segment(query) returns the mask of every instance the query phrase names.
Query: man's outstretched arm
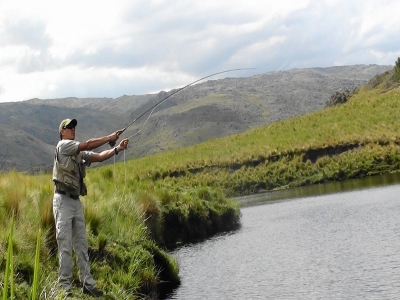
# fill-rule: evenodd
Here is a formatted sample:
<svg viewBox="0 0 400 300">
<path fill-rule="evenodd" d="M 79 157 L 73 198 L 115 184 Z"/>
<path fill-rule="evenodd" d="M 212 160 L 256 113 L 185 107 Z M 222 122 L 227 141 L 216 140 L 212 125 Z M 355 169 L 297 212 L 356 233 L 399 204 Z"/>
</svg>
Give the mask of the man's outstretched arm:
<svg viewBox="0 0 400 300">
<path fill-rule="evenodd" d="M 118 146 L 112 149 L 105 150 L 99 153 L 92 153 L 90 161 L 93 162 L 101 162 L 106 160 L 116 154 L 115 151 L 117 151 L 117 153 L 126 149 L 128 145 L 128 139 L 125 139 L 121 141 Z"/>
<path fill-rule="evenodd" d="M 81 142 L 79 145 L 78 149 L 79 151 L 92 150 L 97 148 L 105 144 L 110 142 L 114 142 L 118 140 L 119 136 L 122 132 L 123 131 L 119 130 L 109 135 L 103 137 L 90 139 L 85 142 Z"/>
</svg>

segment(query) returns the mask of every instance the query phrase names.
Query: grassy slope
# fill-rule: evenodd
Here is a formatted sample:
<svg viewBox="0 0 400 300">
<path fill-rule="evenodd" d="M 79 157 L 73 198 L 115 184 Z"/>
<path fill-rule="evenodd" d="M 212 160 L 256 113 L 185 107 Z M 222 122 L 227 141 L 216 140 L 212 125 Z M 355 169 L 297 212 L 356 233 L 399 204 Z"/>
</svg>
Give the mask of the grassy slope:
<svg viewBox="0 0 400 300">
<path fill-rule="evenodd" d="M 248 194 L 260 191 L 369 175 L 400 170 L 400 136 L 398 132 L 400 109 L 400 88 L 384 92 L 385 82 L 373 89 L 366 87 L 362 89 L 343 105 L 270 125 L 233 136 L 214 140 L 194 146 L 123 163 L 89 170 L 87 180 L 89 194 L 84 200 L 94 277 L 107 294 L 118 299 L 130 299 L 136 295 L 153 293 L 163 277 L 179 283 L 177 263 L 156 245 L 173 246 L 179 243 L 208 236 L 222 230 L 228 230 L 237 227 L 240 215 L 238 205 L 224 196 Z M 52 187 L 49 175 L 27 176 L 16 173 L 0 174 L 0 270 L 4 269 L 4 261 L 10 214 L 13 210 L 17 212 L 15 262 L 18 299 L 24 299 L 32 277 L 33 257 L 37 229 L 40 225 L 49 233 L 43 236 L 41 264 L 40 290 L 50 294 L 54 291 L 57 261 L 54 255 L 47 255 L 56 249 L 51 231 L 53 223 L 51 209 Z M 386 74 L 377 82 L 385 81 L 391 74 Z M 0 282 L 4 274 L 0 271 Z"/>
<path fill-rule="evenodd" d="M 367 86 L 359 90 L 346 104 L 252 130 L 235 136 L 223 138 L 160 155 L 145 158 L 136 162 L 138 176 L 142 178 L 151 177 L 157 182 L 162 179 L 163 185 L 180 186 L 209 186 L 221 188 L 227 196 L 238 195 L 291 186 L 357 177 L 399 170 L 399 151 L 400 135 L 398 131 L 400 123 L 397 117 L 400 115 L 399 88 L 386 91 L 388 78 L 393 74 L 388 73 L 380 77 L 381 84 L 373 89 Z"/>
</svg>

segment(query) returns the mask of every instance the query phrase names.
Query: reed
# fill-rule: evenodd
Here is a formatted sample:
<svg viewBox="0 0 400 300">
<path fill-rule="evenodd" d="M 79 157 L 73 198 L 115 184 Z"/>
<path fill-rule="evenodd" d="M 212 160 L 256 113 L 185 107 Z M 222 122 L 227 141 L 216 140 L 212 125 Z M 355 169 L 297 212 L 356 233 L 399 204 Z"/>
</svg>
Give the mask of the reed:
<svg viewBox="0 0 400 300">
<path fill-rule="evenodd" d="M 10 180 L 12 181 L 6 183 L 3 188 L 3 206 L 5 210 L 7 215 L 13 215 L 18 219 L 20 215 L 21 207 L 22 204 L 21 201 L 26 195 L 25 191 L 19 188 L 17 188 L 18 184 L 18 183 L 13 180 Z"/>
<path fill-rule="evenodd" d="M 40 268 L 39 270 L 40 258 L 41 236 L 41 229 L 38 230 L 35 258 L 34 269 L 34 276 L 31 291 L 31 300 L 36 300 L 38 295 L 39 276 Z"/>
<path fill-rule="evenodd" d="M 6 262 L 4 280 L 3 296 L 3 300 L 7 300 L 8 298 L 8 292 L 10 289 L 10 299 L 14 299 L 14 259 L 13 249 L 14 227 L 14 214 L 12 214 L 11 221 L 9 236 L 8 241 L 7 255 Z"/>
</svg>

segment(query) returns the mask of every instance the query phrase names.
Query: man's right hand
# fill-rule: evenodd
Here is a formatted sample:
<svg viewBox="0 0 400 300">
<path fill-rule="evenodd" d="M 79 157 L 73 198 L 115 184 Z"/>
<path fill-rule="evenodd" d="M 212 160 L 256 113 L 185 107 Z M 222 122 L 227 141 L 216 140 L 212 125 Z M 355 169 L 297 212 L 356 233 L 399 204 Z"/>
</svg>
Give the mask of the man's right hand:
<svg viewBox="0 0 400 300">
<path fill-rule="evenodd" d="M 109 135 L 109 140 L 110 138 L 109 142 L 111 142 L 115 143 L 118 139 L 121 134 L 122 134 L 123 130 L 117 130 L 117 131 Z"/>
</svg>

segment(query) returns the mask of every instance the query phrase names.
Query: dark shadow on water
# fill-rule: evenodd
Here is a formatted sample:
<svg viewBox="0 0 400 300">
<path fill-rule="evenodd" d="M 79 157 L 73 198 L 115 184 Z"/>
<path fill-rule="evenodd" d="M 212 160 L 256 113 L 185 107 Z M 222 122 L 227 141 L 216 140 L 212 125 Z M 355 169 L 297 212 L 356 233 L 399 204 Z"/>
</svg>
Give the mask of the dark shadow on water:
<svg viewBox="0 0 400 300">
<path fill-rule="evenodd" d="M 196 241 L 193 241 L 179 245 L 172 250 L 169 251 L 169 254 L 173 254 L 179 252 L 180 249 L 188 247 L 189 248 L 197 246 L 195 245 L 200 245 L 212 239 L 214 240 L 216 239 L 223 238 L 227 236 L 235 234 L 241 227 L 242 226 L 239 226 L 233 230 L 224 232 L 221 232 L 216 234 L 211 237 L 204 239 Z M 158 296 L 158 300 L 168 300 L 175 297 L 176 290 L 178 289 L 180 285 L 176 286 L 172 287 L 170 287 L 160 292 Z"/>
<path fill-rule="evenodd" d="M 265 202 L 288 199 L 317 196 L 344 192 L 391 185 L 400 184 L 400 173 L 389 173 L 391 174 L 386 174 L 374 176 L 369 176 L 359 179 L 354 179 L 336 182 L 332 182 L 292 188 L 283 190 L 273 191 L 255 195 L 234 198 L 239 201 L 241 207 L 253 206 L 261 204 Z"/>
</svg>

